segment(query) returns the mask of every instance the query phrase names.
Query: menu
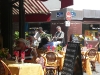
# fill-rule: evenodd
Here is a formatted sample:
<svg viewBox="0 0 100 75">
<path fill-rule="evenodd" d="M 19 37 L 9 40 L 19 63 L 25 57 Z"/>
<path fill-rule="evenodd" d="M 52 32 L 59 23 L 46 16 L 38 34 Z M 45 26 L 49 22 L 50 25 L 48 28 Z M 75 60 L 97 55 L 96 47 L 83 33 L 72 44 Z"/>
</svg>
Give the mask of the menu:
<svg viewBox="0 0 100 75">
<path fill-rule="evenodd" d="M 68 43 L 68 47 L 67 48 L 65 57 L 64 64 L 61 74 L 62 75 L 75 75 L 73 74 L 77 71 L 74 72 L 75 67 L 77 59 L 78 59 L 78 63 L 77 61 L 79 67 L 80 66 L 81 66 L 79 70 L 81 70 L 76 72 L 80 72 L 76 75 L 83 75 L 82 70 L 81 56 L 80 49 L 80 44 L 78 43 L 70 43 L 72 42 Z M 76 70 L 77 70 L 77 69 L 76 68 Z"/>
</svg>

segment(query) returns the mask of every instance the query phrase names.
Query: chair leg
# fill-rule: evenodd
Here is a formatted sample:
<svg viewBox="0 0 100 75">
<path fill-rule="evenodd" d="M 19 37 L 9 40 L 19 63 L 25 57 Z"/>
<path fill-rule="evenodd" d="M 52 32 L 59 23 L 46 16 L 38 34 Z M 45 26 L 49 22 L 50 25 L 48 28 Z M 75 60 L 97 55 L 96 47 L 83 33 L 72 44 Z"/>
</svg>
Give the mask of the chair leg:
<svg viewBox="0 0 100 75">
<path fill-rule="evenodd" d="M 44 69 L 44 75 L 46 75 L 46 69 Z"/>
<path fill-rule="evenodd" d="M 50 70 L 46 70 L 46 75 L 50 75 Z"/>
<path fill-rule="evenodd" d="M 58 75 L 59 75 L 59 65 L 58 67 Z"/>
<path fill-rule="evenodd" d="M 54 73 L 54 75 L 57 75 L 57 72 L 55 68 Z"/>
<path fill-rule="evenodd" d="M 91 61 L 92 69 L 92 71 L 96 71 L 95 62 L 93 61 Z"/>
</svg>

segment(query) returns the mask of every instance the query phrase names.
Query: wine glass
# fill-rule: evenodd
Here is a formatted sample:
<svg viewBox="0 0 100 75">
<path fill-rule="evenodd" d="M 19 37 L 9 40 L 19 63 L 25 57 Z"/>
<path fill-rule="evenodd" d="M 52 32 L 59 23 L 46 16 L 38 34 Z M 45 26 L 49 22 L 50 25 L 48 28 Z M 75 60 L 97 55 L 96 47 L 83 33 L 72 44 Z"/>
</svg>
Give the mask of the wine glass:
<svg viewBox="0 0 100 75">
<path fill-rule="evenodd" d="M 25 51 L 21 52 L 21 62 L 23 65 L 25 58 L 25 52 L 23 52 Z"/>
</svg>

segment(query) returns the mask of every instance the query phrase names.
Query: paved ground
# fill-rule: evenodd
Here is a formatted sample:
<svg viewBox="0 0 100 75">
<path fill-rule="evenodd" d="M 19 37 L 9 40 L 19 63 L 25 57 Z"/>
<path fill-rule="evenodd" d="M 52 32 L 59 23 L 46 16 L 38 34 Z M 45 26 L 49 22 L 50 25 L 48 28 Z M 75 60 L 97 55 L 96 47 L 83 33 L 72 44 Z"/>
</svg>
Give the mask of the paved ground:
<svg viewBox="0 0 100 75">
<path fill-rule="evenodd" d="M 96 69 L 98 73 L 94 72 L 93 73 L 92 75 L 100 75 L 100 63 L 96 63 Z M 87 75 L 85 72 L 84 75 Z"/>
<path fill-rule="evenodd" d="M 100 75 L 100 63 L 96 63 L 96 69 L 98 73 L 94 72 L 93 73 L 92 75 Z M 87 75 L 85 72 L 83 75 Z M 61 75 L 61 74 L 62 73 L 58 74 Z"/>
</svg>

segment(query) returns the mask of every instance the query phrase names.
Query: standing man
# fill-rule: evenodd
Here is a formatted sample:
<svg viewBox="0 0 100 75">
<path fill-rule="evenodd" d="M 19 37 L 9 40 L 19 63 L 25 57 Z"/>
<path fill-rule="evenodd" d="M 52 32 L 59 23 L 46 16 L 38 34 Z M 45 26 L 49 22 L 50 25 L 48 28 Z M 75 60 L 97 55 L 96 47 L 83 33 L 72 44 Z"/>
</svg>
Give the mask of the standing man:
<svg viewBox="0 0 100 75">
<path fill-rule="evenodd" d="M 42 27 L 39 27 L 38 32 L 35 33 L 34 38 L 34 45 L 37 46 L 38 46 L 41 41 L 41 35 L 45 34 L 45 32 L 44 32 Z"/>
<path fill-rule="evenodd" d="M 58 26 L 56 27 L 57 31 L 54 36 L 53 39 L 53 41 L 57 41 L 57 43 L 62 45 L 63 47 L 65 43 L 64 34 L 64 32 L 62 31 L 60 26 Z"/>
</svg>

